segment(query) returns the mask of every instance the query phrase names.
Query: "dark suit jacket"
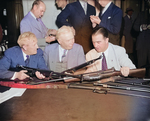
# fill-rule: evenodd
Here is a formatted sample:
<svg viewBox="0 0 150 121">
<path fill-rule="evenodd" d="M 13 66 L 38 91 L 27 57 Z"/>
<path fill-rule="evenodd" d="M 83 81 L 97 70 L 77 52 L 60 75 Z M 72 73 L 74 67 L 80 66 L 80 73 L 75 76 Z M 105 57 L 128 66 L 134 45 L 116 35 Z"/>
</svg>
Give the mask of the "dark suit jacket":
<svg viewBox="0 0 150 121">
<path fill-rule="evenodd" d="M 75 42 L 82 45 L 84 49 L 85 52 L 88 52 L 92 47 L 92 43 L 90 41 L 90 37 L 92 30 L 92 24 L 90 20 L 90 15 L 95 15 L 96 13 L 95 8 L 92 6 L 88 4 L 87 5 L 87 10 L 86 14 L 87 12 L 86 16 L 85 13 L 79 1 L 76 2 L 68 4 L 64 10 L 59 14 L 57 18 L 56 23 L 58 27 L 62 27 L 63 25 L 72 26 L 73 26 L 76 32 L 75 38 Z"/>
<path fill-rule="evenodd" d="M 20 71 L 16 69 L 16 66 L 17 64 L 25 66 L 25 63 L 21 49 L 19 46 L 15 46 L 11 48 L 9 48 L 9 49 L 5 51 L 4 57 L 0 60 L 0 78 L 8 78 L 8 79 L 12 78 L 13 75 L 15 71 Z M 29 67 L 34 68 L 43 69 L 47 69 L 47 67 L 44 60 L 43 55 L 43 53 L 41 49 L 39 49 L 38 48 L 37 53 L 38 54 L 32 55 L 30 57 Z"/>
<path fill-rule="evenodd" d="M 124 17 L 124 25 L 123 34 L 125 37 L 125 48 L 127 53 L 133 53 L 133 39 L 131 33 L 132 26 L 132 22 L 127 15 Z"/>
<path fill-rule="evenodd" d="M 119 44 L 119 39 L 118 41 L 119 37 L 119 33 L 121 28 L 122 21 L 122 17 L 123 15 L 122 10 L 113 3 L 111 3 L 107 10 L 106 10 L 102 16 L 100 14 L 99 16 L 101 20 L 100 24 L 99 25 L 100 27 L 104 27 L 105 28 L 109 31 L 109 36 L 110 36 L 109 38 L 111 43 L 115 44 Z"/>
</svg>

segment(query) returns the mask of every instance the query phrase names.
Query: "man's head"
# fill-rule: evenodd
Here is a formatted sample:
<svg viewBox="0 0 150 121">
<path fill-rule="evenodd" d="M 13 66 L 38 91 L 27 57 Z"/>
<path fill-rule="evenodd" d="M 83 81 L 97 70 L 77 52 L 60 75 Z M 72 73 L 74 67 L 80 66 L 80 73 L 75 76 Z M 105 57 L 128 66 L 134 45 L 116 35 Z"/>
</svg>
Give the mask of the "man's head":
<svg viewBox="0 0 150 121">
<path fill-rule="evenodd" d="M 111 1 L 113 0 L 97 0 L 98 3 L 103 7 L 104 7 Z"/>
<path fill-rule="evenodd" d="M 129 16 L 133 16 L 132 15 L 134 11 L 133 9 L 129 7 L 130 8 L 127 8 L 125 13 L 129 15 Z"/>
<path fill-rule="evenodd" d="M 72 31 L 71 27 L 67 26 L 63 26 L 59 29 L 58 30 L 56 36 L 57 41 L 58 41 L 62 48 L 69 50 L 72 49 L 74 42 L 74 35 Z"/>
<path fill-rule="evenodd" d="M 37 18 L 41 18 L 43 16 L 46 9 L 46 7 L 43 1 L 41 0 L 35 0 L 32 5 L 32 7 L 31 11 L 35 16 Z"/>
<path fill-rule="evenodd" d="M 65 8 L 67 4 L 67 0 L 55 0 L 58 8 L 64 9 Z"/>
<path fill-rule="evenodd" d="M 97 52 L 104 52 L 108 47 L 108 43 L 109 39 L 108 36 L 108 32 L 105 28 L 101 28 L 99 27 L 95 29 L 92 34 L 92 41 L 95 48 Z"/>
<path fill-rule="evenodd" d="M 29 32 L 24 32 L 26 33 L 21 34 L 18 39 L 18 41 L 17 41 L 19 45 L 22 49 L 25 54 L 29 55 L 33 55 L 37 53 L 37 49 L 38 47 L 37 43 L 37 39 L 35 35 L 33 33 Z"/>
</svg>

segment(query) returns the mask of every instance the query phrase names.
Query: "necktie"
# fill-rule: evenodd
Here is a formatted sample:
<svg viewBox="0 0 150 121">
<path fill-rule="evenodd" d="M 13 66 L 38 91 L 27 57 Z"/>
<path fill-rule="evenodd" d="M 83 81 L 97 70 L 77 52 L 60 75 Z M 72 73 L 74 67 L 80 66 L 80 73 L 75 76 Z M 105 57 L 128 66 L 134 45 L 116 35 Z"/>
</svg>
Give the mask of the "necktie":
<svg viewBox="0 0 150 121">
<path fill-rule="evenodd" d="M 61 60 L 62 63 L 64 58 L 65 56 L 66 58 L 66 51 L 68 50 L 64 50 Z"/>
<path fill-rule="evenodd" d="M 29 66 L 29 60 L 30 62 L 29 56 L 30 55 L 26 55 L 25 66 Z"/>
<path fill-rule="evenodd" d="M 83 4 L 83 8 L 86 15 L 86 8 L 87 10 L 86 6 L 87 8 L 87 3 L 85 1 Z"/>
<path fill-rule="evenodd" d="M 42 22 L 41 18 L 36 18 L 36 19 L 40 24 L 45 34 L 45 37 L 47 33 L 47 29 L 43 22 Z"/>
<path fill-rule="evenodd" d="M 102 70 L 107 70 L 107 66 L 106 59 L 104 53 L 102 53 L 103 57 L 102 62 Z"/>
</svg>

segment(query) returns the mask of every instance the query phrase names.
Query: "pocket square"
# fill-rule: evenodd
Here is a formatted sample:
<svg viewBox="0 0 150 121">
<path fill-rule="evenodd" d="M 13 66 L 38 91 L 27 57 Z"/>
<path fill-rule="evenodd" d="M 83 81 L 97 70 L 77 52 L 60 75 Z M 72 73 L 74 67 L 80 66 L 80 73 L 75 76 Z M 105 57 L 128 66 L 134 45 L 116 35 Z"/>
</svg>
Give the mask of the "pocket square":
<svg viewBox="0 0 150 121">
<path fill-rule="evenodd" d="M 109 15 L 108 19 L 112 18 L 110 17 Z"/>
</svg>

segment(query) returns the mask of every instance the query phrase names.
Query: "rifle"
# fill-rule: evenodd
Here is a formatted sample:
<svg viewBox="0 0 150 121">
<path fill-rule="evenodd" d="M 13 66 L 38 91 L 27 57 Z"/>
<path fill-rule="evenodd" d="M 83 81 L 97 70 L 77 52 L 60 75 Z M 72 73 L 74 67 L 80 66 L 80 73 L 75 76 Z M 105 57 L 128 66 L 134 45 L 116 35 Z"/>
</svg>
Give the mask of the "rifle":
<svg viewBox="0 0 150 121">
<path fill-rule="evenodd" d="M 139 88 L 132 86 L 121 86 L 118 84 L 113 83 L 115 84 L 104 84 L 98 83 L 94 83 L 94 86 L 101 86 L 107 88 L 119 89 L 126 90 L 134 91 L 145 92 L 150 93 L 150 89 L 140 88 Z"/>
<path fill-rule="evenodd" d="M 102 58 L 102 56 L 101 54 L 98 58 L 91 60 L 82 64 L 67 70 L 66 70 L 61 73 L 73 73 L 80 69 L 85 67 L 89 65 Z"/>
<path fill-rule="evenodd" d="M 119 71 L 117 71 L 113 68 L 105 71 L 100 71 L 89 73 L 87 73 L 83 74 L 83 80 L 90 81 L 94 81 L 110 77 L 117 76 L 122 76 L 121 72 Z M 144 78 L 145 76 L 145 68 L 142 68 L 138 69 L 130 69 L 129 76 L 130 77 L 140 78 Z"/>
<path fill-rule="evenodd" d="M 64 81 L 65 83 L 74 82 L 79 82 L 83 83 L 81 82 L 85 81 L 89 82 L 96 81 L 100 80 L 99 83 L 103 83 L 105 82 L 112 81 L 110 79 L 114 79 L 111 77 L 117 76 L 121 76 L 121 72 L 119 71 L 115 71 L 113 67 L 112 69 L 109 69 L 105 71 L 99 71 L 88 73 L 83 74 L 79 75 L 68 75 L 71 77 L 61 77 L 63 78 L 49 80 L 37 82 L 30 82 L 27 84 L 33 84 L 31 85 L 38 84 L 47 83 L 51 82 Z M 136 77 L 144 77 L 145 71 L 145 69 L 131 69 L 129 74 L 130 76 L 132 75 Z M 111 78 L 109 79 L 108 79 L 109 76 Z M 121 79 L 124 77 L 120 77 Z M 136 74 L 137 72 L 137 76 Z"/>
<path fill-rule="evenodd" d="M 69 84 L 68 87 L 69 88 L 82 89 L 93 90 L 94 93 L 105 94 L 112 94 L 123 95 L 132 96 L 146 98 L 150 98 L 149 96 L 143 95 L 134 94 L 121 92 L 117 91 L 113 91 L 109 88 L 105 88 L 101 87 L 101 88 L 98 86 L 91 86 L 83 85 L 73 84 Z"/>
<path fill-rule="evenodd" d="M 25 73 L 31 77 L 35 77 L 35 72 L 38 71 L 46 77 L 48 77 L 44 79 L 46 80 L 53 79 L 56 79 L 66 77 L 70 77 L 79 78 L 80 80 L 81 77 L 77 75 L 73 75 L 69 74 L 60 73 L 48 70 L 44 70 L 33 68 L 28 67 L 20 65 L 17 65 L 17 69 L 18 68 L 22 70 L 27 70 L 27 73 Z"/>
</svg>

